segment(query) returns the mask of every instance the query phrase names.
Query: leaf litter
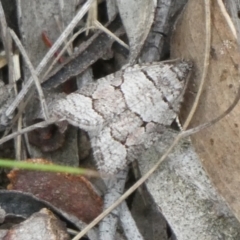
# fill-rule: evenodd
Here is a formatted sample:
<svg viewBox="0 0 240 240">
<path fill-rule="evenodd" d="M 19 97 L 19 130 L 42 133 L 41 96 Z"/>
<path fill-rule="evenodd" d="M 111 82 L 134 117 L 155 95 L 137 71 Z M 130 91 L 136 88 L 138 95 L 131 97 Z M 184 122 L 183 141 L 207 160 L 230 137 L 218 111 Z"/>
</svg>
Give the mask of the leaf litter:
<svg viewBox="0 0 240 240">
<path fill-rule="evenodd" d="M 146 34 L 144 33 L 142 36 L 143 40 L 144 39 L 146 38 Z M 138 55 L 138 53 L 137 55 L 135 51 L 134 53 L 135 49 L 133 52 L 134 54 L 132 55 L 137 56 Z M 130 57 L 131 61 L 135 61 L 134 60 L 135 57 L 132 57 L 132 60 Z M 52 49 L 50 50 L 52 50 L 51 54 L 54 54 L 54 50 Z M 126 197 L 126 195 L 120 198 L 124 199 L 122 198 Z M 112 210 L 108 209 L 107 211 L 109 212 Z M 77 237 L 73 239 L 79 239 Z M 140 180 L 143 182 L 144 182 L 144 180 Z M 151 19 L 150 17 L 148 20 Z M 90 3 L 90 1 L 87 2 Z M 144 42 L 144 40 L 141 41 Z M 136 189 L 136 184 L 135 187 Z M 151 25 L 150 23 L 149 25 Z M 131 47 L 131 44 L 130 45 Z M 50 57 L 50 54 L 49 55 Z"/>
</svg>

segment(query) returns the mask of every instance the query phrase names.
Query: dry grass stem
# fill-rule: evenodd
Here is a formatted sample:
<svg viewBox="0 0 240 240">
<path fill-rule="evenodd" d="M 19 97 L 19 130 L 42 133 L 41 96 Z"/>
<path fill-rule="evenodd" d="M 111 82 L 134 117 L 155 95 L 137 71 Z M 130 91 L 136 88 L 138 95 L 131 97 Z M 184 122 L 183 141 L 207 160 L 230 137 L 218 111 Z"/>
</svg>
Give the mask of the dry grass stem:
<svg viewBox="0 0 240 240">
<path fill-rule="evenodd" d="M 0 144 L 2 144 L 7 141 L 17 136 L 31 131 L 37 128 L 43 128 L 51 124 L 65 120 L 66 119 L 58 119 L 54 118 L 50 118 L 46 121 L 40 122 L 41 123 L 34 124 L 21 130 L 17 132 L 15 132 L 6 136 L 1 139 L 0 140 Z"/>
<path fill-rule="evenodd" d="M 56 56 L 51 64 L 43 76 L 43 79 L 45 79 L 45 78 L 53 68 L 58 61 L 66 50 L 67 50 L 70 44 L 72 44 L 72 43 L 77 37 L 79 35 L 88 29 L 86 28 L 81 28 L 80 30 L 76 32 L 64 46 L 62 50 L 59 52 L 58 56 Z M 96 27 L 91 27 L 91 29 L 93 29 Z"/>
<path fill-rule="evenodd" d="M 49 116 L 49 113 L 47 105 L 43 91 L 38 77 L 36 72 L 25 50 L 19 39 L 15 33 L 10 28 L 9 32 L 19 49 L 27 66 L 29 69 L 36 86 L 36 87 L 39 97 L 43 114 L 45 120 L 48 120 Z"/>
<path fill-rule="evenodd" d="M 91 3 L 95 0 L 88 0 L 83 6 L 72 20 L 64 31 L 59 37 L 42 60 L 36 69 L 37 76 L 38 75 L 40 75 L 43 70 L 47 65 L 54 54 L 59 48 L 63 43 L 64 41 L 69 35 L 75 27 L 77 24 L 87 12 L 89 10 Z M 19 104 L 23 99 L 29 90 L 32 84 L 33 80 L 34 79 L 30 78 L 28 80 L 23 87 L 21 91 L 10 106 L 9 107 L 6 112 L 6 117 L 11 116 Z"/>
<path fill-rule="evenodd" d="M 116 36 L 110 31 L 102 25 L 99 21 L 95 21 L 94 25 L 99 29 L 101 30 L 110 36 L 115 40 L 121 45 L 127 49 L 128 50 L 129 50 L 129 46 Z"/>
</svg>

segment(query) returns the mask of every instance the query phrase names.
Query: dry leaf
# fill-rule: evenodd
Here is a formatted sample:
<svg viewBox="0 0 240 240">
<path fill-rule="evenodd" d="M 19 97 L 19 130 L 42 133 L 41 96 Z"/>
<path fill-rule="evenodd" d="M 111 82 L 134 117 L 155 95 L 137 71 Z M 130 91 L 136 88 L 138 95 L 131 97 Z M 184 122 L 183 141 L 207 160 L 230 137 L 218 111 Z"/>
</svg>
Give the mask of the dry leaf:
<svg viewBox="0 0 240 240">
<path fill-rule="evenodd" d="M 116 0 L 120 15 L 129 40 L 130 50 L 130 62 L 133 62 L 139 54 L 140 51 L 149 32 L 153 21 L 154 13 L 154 4 L 153 0 Z"/>
<path fill-rule="evenodd" d="M 211 1 L 211 42 L 210 63 L 207 77 L 203 93 L 197 110 L 191 124 L 191 127 L 196 126 L 209 121 L 217 117 L 227 109 L 233 101 L 239 88 L 239 68 L 240 56 L 234 28 L 221 0 Z M 240 105 L 237 105 L 231 113 L 217 124 L 192 136 L 194 146 L 202 161 L 204 167 L 217 189 L 227 201 L 237 218 L 240 219 L 240 179 L 239 175 L 240 169 L 240 163 L 239 159 L 240 151 L 239 147 L 240 135 L 239 129 Z M 188 96 L 183 107 L 185 117 L 190 108 L 194 98 L 193 93 L 197 91 L 203 69 L 203 63 L 205 43 L 205 21 L 204 4 L 199 1 L 191 0 L 177 25 L 173 35 L 172 46 L 172 58 L 180 57 L 192 60 L 195 66 L 195 74 L 192 80 Z"/>
<path fill-rule="evenodd" d="M 234 218 L 226 204 L 212 186 L 210 181 L 200 163 L 200 161 L 189 139 L 182 139 L 179 143 L 169 155 L 165 162 L 160 166 L 146 182 L 147 189 L 156 203 L 161 209 L 162 213 L 167 220 L 177 239 L 180 240 L 194 239 L 192 240 L 219 239 L 215 237 L 220 235 L 222 239 L 226 238 L 231 239 L 240 239 L 240 225 L 236 218 Z M 177 136 L 178 132 L 167 128 L 164 133 L 157 143 L 151 148 L 146 151 L 138 160 L 141 173 L 144 174 L 155 164 L 170 145 L 173 140 Z"/>
<path fill-rule="evenodd" d="M 63 5 L 57 0 L 47 1 L 49 0 L 33 1 L 30 5 L 28 0 L 24 0 L 22 1 L 16 2 L 18 11 L 18 20 L 20 32 L 22 36 L 22 42 L 24 46 L 27 51 L 33 65 L 36 66 L 44 56 L 48 50 L 41 38 L 43 30 L 47 33 L 49 38 L 54 42 L 55 42 L 60 33 L 66 27 L 73 17 L 75 15 L 76 3 L 75 1 L 71 1 Z"/>
<path fill-rule="evenodd" d="M 56 173 L 31 171 L 23 170 L 13 170 L 7 175 L 11 183 L 8 187 L 8 189 L 21 191 L 31 193 L 37 197 L 48 202 L 54 206 L 70 214 L 75 216 L 79 219 L 87 223 L 91 221 L 101 213 L 103 204 L 101 199 L 96 193 L 90 183 L 87 179 L 81 176 L 72 175 L 68 174 Z M 33 159 L 28 162 L 32 162 L 49 164 L 51 163 L 47 161 L 42 159 Z"/>
<path fill-rule="evenodd" d="M 30 239 L 41 240 L 46 239 L 57 240 L 66 240 L 70 239 L 66 228 L 62 222 L 54 216 L 54 214 L 47 209 L 45 208 L 40 211 L 35 213 L 29 218 L 23 222 L 12 227 L 4 237 L 5 240 L 25 240 Z"/>
</svg>

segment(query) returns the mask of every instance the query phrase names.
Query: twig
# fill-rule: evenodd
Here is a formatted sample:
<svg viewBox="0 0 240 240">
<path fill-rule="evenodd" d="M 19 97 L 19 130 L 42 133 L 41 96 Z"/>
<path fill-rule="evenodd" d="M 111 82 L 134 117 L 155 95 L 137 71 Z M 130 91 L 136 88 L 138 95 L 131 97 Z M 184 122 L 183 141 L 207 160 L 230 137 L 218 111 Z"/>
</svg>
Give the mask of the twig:
<svg viewBox="0 0 240 240">
<path fill-rule="evenodd" d="M 61 51 L 59 52 L 58 56 L 56 56 L 51 64 L 43 76 L 43 79 L 47 76 L 57 62 L 61 57 L 66 50 L 67 48 L 68 50 L 69 45 L 75 40 L 78 35 L 85 31 L 86 31 L 87 28 L 82 28 L 72 36 L 70 40 L 66 43 L 65 44 Z"/>
<path fill-rule="evenodd" d="M 113 240 L 117 237 L 115 235 L 118 222 L 119 219 L 127 239 L 135 240 L 139 240 L 143 239 L 129 210 L 125 202 L 123 202 L 119 207 L 115 209 L 105 218 L 100 222 L 99 229 L 99 240 L 106 240 L 104 239 Z M 123 193 L 128 172 L 129 168 L 127 167 L 117 173 L 116 177 L 111 179 L 103 179 L 107 187 L 107 192 L 104 197 L 104 209 L 106 209 L 118 199 Z"/>
<path fill-rule="evenodd" d="M 21 149 L 22 143 L 22 139 L 20 135 L 18 136 L 17 137 L 15 142 L 16 148 L 15 153 L 16 151 L 15 157 L 16 155 L 16 160 L 21 160 L 21 153 L 22 147 Z M 21 114 L 18 120 L 17 127 L 17 131 L 21 131 L 22 127 L 22 116 Z"/>
<path fill-rule="evenodd" d="M 134 191 L 149 178 L 149 177 L 160 165 L 162 163 L 177 144 L 181 138 L 181 135 L 179 134 L 168 149 L 154 166 L 140 179 L 128 190 L 112 205 L 96 218 L 84 229 L 76 236 L 72 239 L 74 240 L 78 240 L 79 239 L 86 234 L 87 231 L 93 227 L 107 215 L 123 201 Z M 206 77 L 209 63 L 210 46 L 211 40 L 211 27 L 210 6 L 210 0 L 205 0 L 206 30 L 206 40 L 204 56 L 204 68 L 203 72 L 199 89 L 196 97 L 195 102 L 187 119 L 183 126 L 183 132 L 187 128 L 189 124 L 196 109 L 202 90 L 203 85 Z"/>
<path fill-rule="evenodd" d="M 43 91 L 41 87 L 39 79 L 37 76 L 37 74 L 28 56 L 24 48 L 16 34 L 10 28 L 9 30 L 10 34 L 14 40 L 20 51 L 22 55 L 24 60 L 25 60 L 26 64 L 30 71 L 33 79 L 35 83 L 37 91 L 38 91 L 40 101 L 43 114 L 44 119 L 47 120 L 48 120 L 49 116 L 49 113 L 45 98 Z"/>
<path fill-rule="evenodd" d="M 113 33 L 110 31 L 105 27 L 98 21 L 95 21 L 94 24 L 97 28 L 101 30 L 107 34 L 111 37 L 121 45 L 127 49 L 128 50 L 129 50 L 129 46 L 125 43 Z"/>
<path fill-rule="evenodd" d="M 55 15 L 54 17 L 60 33 L 63 32 L 65 27 L 64 26 L 63 17 L 62 15 L 59 20 L 59 17 Z M 69 56 L 71 56 L 73 53 L 73 46 L 69 46 L 68 48 L 67 46 L 67 51 Z M 64 46 L 66 45 L 68 41 L 67 42 L 67 38 L 64 42 Z"/>
<path fill-rule="evenodd" d="M 213 125 L 219 121 L 231 112 L 238 103 L 240 99 L 240 85 L 238 88 L 238 91 L 235 98 L 233 102 L 228 108 L 226 111 L 225 111 L 219 116 L 212 120 L 208 122 L 198 126 L 191 129 L 190 129 L 180 132 L 181 138 L 187 137 L 204 129 L 209 127 Z"/>
<path fill-rule="evenodd" d="M 17 95 L 17 89 L 16 82 L 17 78 L 15 76 L 15 70 L 13 57 L 12 48 L 12 40 L 10 36 L 9 31 L 6 20 L 4 12 L 1 1 L 0 3 L 0 24 L 1 34 L 2 40 L 6 54 L 6 56 L 8 64 L 8 76 L 9 82 L 10 84 L 14 84 L 14 87 L 15 95 Z M 19 159 L 21 152 L 21 138 L 17 137 L 19 138 L 15 139 L 15 155 L 17 159 Z M 19 119 L 17 127 L 17 130 L 21 129 L 21 119 Z"/>
<path fill-rule="evenodd" d="M 33 130 L 37 128 L 43 128 L 49 125 L 50 124 L 51 124 L 65 120 L 66 119 L 58 119 L 54 118 L 50 118 L 46 121 L 45 121 L 32 125 L 21 130 L 17 132 L 15 132 L 6 136 L 1 139 L 0 140 L 0 144 L 2 144 L 7 141 L 17 136 L 28 132 Z"/>
<path fill-rule="evenodd" d="M 139 230 L 132 216 L 132 215 L 129 210 L 125 201 L 121 203 L 120 208 L 120 220 L 122 227 L 124 231 L 125 236 L 130 240 L 144 240 L 144 239 Z"/>
<path fill-rule="evenodd" d="M 82 73 L 91 65 L 104 55 L 111 47 L 114 41 L 110 36 L 105 33 L 99 30 L 91 37 L 84 43 L 80 45 L 78 51 L 76 52 L 60 66 L 55 69 L 51 74 L 51 76 L 47 79 L 43 81 L 42 86 L 45 88 L 51 88 L 56 87 L 61 84 L 65 82 L 68 78 L 74 77 Z M 124 29 L 123 28 L 119 17 L 117 17 L 113 20 L 106 24 L 110 31 L 114 32 L 114 34 L 118 36 L 124 33 Z"/>
<path fill-rule="evenodd" d="M 80 29 L 79 31 L 72 36 L 70 40 L 66 43 L 64 47 L 60 52 L 56 58 L 55 58 L 50 66 L 47 70 L 43 77 L 43 79 L 47 76 L 52 69 L 53 67 L 63 54 L 68 47 L 75 39 L 78 35 L 85 31 L 92 29 L 98 28 L 98 29 L 103 31 L 104 32 L 119 43 L 119 44 L 123 46 L 127 49 L 129 49 L 128 45 L 126 44 L 118 37 L 112 32 L 109 30 L 99 22 L 97 21 L 95 21 L 94 25 L 89 27 Z"/>
<path fill-rule="evenodd" d="M 11 38 L 9 34 L 8 28 L 4 12 L 1 1 L 0 3 L 0 28 L 2 40 L 6 54 L 6 56 L 8 64 L 8 72 L 9 82 L 12 83 L 14 82 L 14 71 L 13 60 L 12 55 L 13 57 L 12 50 L 12 43 Z"/>
<path fill-rule="evenodd" d="M 95 0 L 91 5 L 91 7 L 90 7 L 87 19 L 87 24 L 86 22 L 87 29 L 86 34 L 87 36 L 89 32 L 89 28 L 93 26 L 94 26 L 94 22 L 97 21 L 97 17 L 98 13 L 97 14 L 98 9 L 98 5 L 97 0 Z"/>
<path fill-rule="evenodd" d="M 152 25 L 151 30 L 145 42 L 141 51 L 141 56 L 140 58 L 141 62 L 150 62 L 159 61 L 161 57 L 161 53 L 163 49 L 164 43 L 166 37 L 169 33 L 171 22 L 171 16 L 170 11 L 174 4 L 179 4 L 175 1 L 171 0 L 158 0 L 157 2 L 157 6 L 155 12 L 155 20 Z"/>
<path fill-rule="evenodd" d="M 104 196 L 104 209 L 106 209 L 114 203 L 122 194 L 124 190 L 126 180 L 128 172 L 128 168 L 122 170 L 117 173 L 116 177 L 108 179 L 103 179 L 107 187 L 107 192 Z M 107 239 L 110 240 L 114 240 L 117 226 L 120 209 L 121 208 L 116 208 L 105 218 L 100 222 L 99 229 L 99 240 L 103 240 Z"/>
</svg>

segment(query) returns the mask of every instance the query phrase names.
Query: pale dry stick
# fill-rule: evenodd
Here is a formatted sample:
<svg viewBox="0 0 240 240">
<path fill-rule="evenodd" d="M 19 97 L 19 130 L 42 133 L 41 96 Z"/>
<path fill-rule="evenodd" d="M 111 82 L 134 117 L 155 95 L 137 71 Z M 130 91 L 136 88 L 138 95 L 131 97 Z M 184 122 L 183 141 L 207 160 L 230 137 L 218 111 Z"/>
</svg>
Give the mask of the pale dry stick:
<svg viewBox="0 0 240 240">
<path fill-rule="evenodd" d="M 52 118 L 50 118 L 46 121 L 41 122 L 36 124 L 34 124 L 19 131 L 8 135 L 7 136 L 0 139 L 0 144 L 2 144 L 7 141 L 17 136 L 28 132 L 38 128 L 43 128 L 51 124 L 53 124 L 57 122 L 60 122 L 66 120 L 65 118 L 58 119 L 54 117 Z"/>
<path fill-rule="evenodd" d="M 129 168 L 128 167 L 126 168 L 121 170 L 113 177 L 115 178 L 103 178 L 105 184 L 107 188 L 107 190 L 104 196 L 104 204 L 103 209 L 106 209 L 114 203 L 121 195 L 123 193 Z M 99 232 L 98 236 L 99 240 L 103 240 L 107 239 L 110 240 L 115 239 L 115 236 L 119 219 L 119 213 L 121 209 L 119 206 L 118 208 L 114 209 L 111 213 L 102 220 L 99 225 Z"/>
<path fill-rule="evenodd" d="M 7 61 L 5 51 L 4 50 L 0 52 L 0 69 L 7 65 Z"/>
<path fill-rule="evenodd" d="M 9 34 L 8 28 L 4 12 L 1 1 L 0 2 L 0 28 L 1 34 L 2 40 L 1 38 L 6 54 L 6 56 L 8 64 L 8 73 L 9 83 L 14 83 L 14 69 L 12 53 L 12 43 L 11 38 Z"/>
<path fill-rule="evenodd" d="M 27 98 L 25 102 L 24 101 L 18 110 L 18 113 L 14 116 L 11 126 L 9 127 L 7 131 L 5 131 L 4 136 L 6 136 L 9 132 L 12 127 L 12 126 L 17 120 L 20 116 L 24 110 L 26 106 L 32 98 L 34 94 L 34 91 L 31 91 L 31 92 Z M 53 67 L 62 55 L 63 53 L 66 49 L 69 44 L 76 38 L 79 33 L 80 29 L 75 35 L 74 33 L 75 38 L 73 39 L 72 39 L 73 37 L 70 39 L 68 45 L 63 48 L 61 52 L 60 52 L 56 58 L 55 57 L 52 63 L 42 78 L 44 79 L 47 74 L 51 71 Z"/>
<path fill-rule="evenodd" d="M 101 30 L 110 36 L 115 40 L 121 45 L 127 49 L 128 50 L 129 50 L 129 46 L 125 43 L 119 38 L 116 36 L 110 31 L 105 27 L 98 21 L 95 21 L 94 24 L 97 28 Z"/>
<path fill-rule="evenodd" d="M 18 135 L 15 141 L 15 154 L 16 160 L 20 160 L 21 158 L 22 146 L 21 148 L 22 144 L 22 138 L 19 134 L 19 137 Z M 20 131 L 22 128 L 22 114 L 21 114 L 18 119 L 17 126 L 17 131 Z M 18 91 L 17 92 L 17 87 L 15 91 L 15 95 L 17 95 Z M 15 87 L 16 85 L 16 80 L 15 82 Z"/>
<path fill-rule="evenodd" d="M 58 28 L 60 33 L 63 32 L 64 28 L 65 28 L 64 25 L 63 21 L 58 18 L 60 17 L 55 15 L 54 17 Z M 67 49 L 67 52 L 70 57 L 73 53 L 73 49 L 72 51 L 73 47 L 71 46 L 70 45 Z M 66 45 L 68 41 L 67 42 L 67 38 L 64 42 L 64 46 Z M 62 17 L 61 18 L 62 20 Z"/>
<path fill-rule="evenodd" d="M 86 35 L 88 35 L 89 31 L 89 29 L 88 28 L 94 25 L 94 22 L 97 21 L 97 9 L 98 5 L 97 4 L 97 0 L 92 3 L 90 8 L 89 11 L 87 19 L 87 24 L 86 22 L 87 28 Z"/>
<path fill-rule="evenodd" d="M 21 136 L 17 136 L 17 137 L 18 138 L 14 139 L 15 151 L 15 156 L 16 160 L 20 160 L 21 159 L 22 151 L 22 140 Z M 16 71 L 17 73 L 16 67 L 20 68 L 19 63 L 19 57 L 18 59 L 18 64 L 16 64 L 16 60 L 15 58 L 15 62 L 13 58 L 13 66 L 14 66 L 13 70 L 13 74 L 14 88 L 15 95 L 16 97 L 18 93 L 17 84 L 16 85 L 18 78 L 17 80 Z M 17 131 L 20 131 L 22 128 L 22 113 L 18 119 L 17 125 L 16 127 Z M 12 124 L 11 128 L 14 132 L 14 124 Z M 20 72 L 20 69 L 18 69 L 18 72 Z M 9 32 L 9 29 L 8 30 Z M 10 37 L 10 34 L 9 35 Z"/>
<path fill-rule="evenodd" d="M 129 46 L 125 43 L 119 38 L 116 36 L 99 22 L 100 21 L 95 21 L 94 25 L 89 27 L 83 28 L 81 29 L 71 37 L 71 38 L 65 45 L 56 58 L 55 57 L 52 63 L 45 73 L 43 77 L 43 79 L 47 76 L 59 59 L 63 54 L 70 44 L 74 41 L 77 36 L 83 32 L 92 29 L 96 29 L 97 27 L 100 31 L 101 30 L 114 39 L 121 45 L 125 47 L 125 48 L 129 50 Z"/>
<path fill-rule="evenodd" d="M 120 209 L 119 213 L 120 217 L 119 219 L 122 227 L 124 231 L 124 235 L 125 235 L 127 239 L 132 240 L 144 240 L 144 239 L 140 232 L 132 215 L 126 203 L 126 201 L 123 201 L 119 207 Z"/>
<path fill-rule="evenodd" d="M 48 120 L 49 116 L 49 113 L 45 98 L 40 82 L 36 72 L 25 50 L 19 39 L 13 30 L 9 29 L 10 34 L 13 39 L 14 40 L 24 59 L 26 64 L 29 69 L 36 86 L 36 87 L 39 97 L 43 114 L 45 120 Z"/>
<path fill-rule="evenodd" d="M 17 136 L 16 141 L 16 145 L 15 154 L 16 160 L 21 160 L 22 146 L 21 148 L 22 144 L 22 138 L 19 134 L 19 136 Z M 22 113 L 18 119 L 17 128 L 17 132 L 21 131 L 22 127 Z"/>
<path fill-rule="evenodd" d="M 168 149 L 162 156 L 156 164 L 140 179 L 128 190 L 112 205 L 96 218 L 84 229 L 76 236 L 71 240 L 78 240 L 85 235 L 88 231 L 89 230 L 97 224 L 107 215 L 123 201 L 142 184 L 148 179 L 155 170 L 157 170 L 160 165 L 166 158 L 173 149 L 177 144 L 181 138 L 181 137 L 180 133 L 174 140 L 170 147 Z M 200 98 L 202 92 L 208 69 L 209 63 L 210 54 L 211 34 L 211 27 L 210 4 L 210 0 L 205 0 L 205 4 L 206 34 L 206 41 L 204 54 L 203 73 L 201 79 L 200 85 L 192 108 L 183 126 L 183 130 L 184 132 L 187 128 L 196 110 L 198 102 Z"/>
<path fill-rule="evenodd" d="M 55 19 L 56 21 L 59 29 L 61 34 L 61 32 L 62 32 L 65 27 L 64 26 L 63 21 L 64 17 L 63 19 L 64 4 L 65 6 L 64 0 L 58 0 L 59 9 L 59 13 L 61 20 L 61 24 L 60 23 L 60 22 L 56 20 L 56 16 Z M 61 26 L 60 28 L 60 24 Z"/>
<path fill-rule="evenodd" d="M 16 121 L 17 121 L 23 112 L 25 108 L 34 95 L 34 91 L 31 91 L 29 95 L 26 100 L 27 101 L 22 102 L 18 107 L 18 112 L 14 117 L 12 121 L 10 126 L 8 127 L 7 128 L 5 131 L 3 136 L 5 137 L 11 130 Z"/>
<path fill-rule="evenodd" d="M 4 12 L 1 1 L 0 4 L 0 18 L 1 30 L 1 34 L 2 40 L 6 54 L 6 56 L 8 64 L 8 77 L 10 85 L 12 82 L 14 85 L 14 90 L 16 96 L 18 93 L 16 84 L 15 69 L 13 56 L 12 51 L 12 40 L 10 36 L 9 31 L 6 20 Z M 15 153 L 16 159 L 20 159 L 19 158 L 21 154 L 21 137 L 17 137 L 14 142 L 15 144 Z M 21 129 L 21 125 L 22 123 L 20 118 L 18 121 L 17 127 L 17 131 Z"/>
<path fill-rule="evenodd" d="M 87 28 L 82 28 L 72 36 L 70 40 L 66 43 L 62 49 L 58 54 L 58 56 L 56 56 L 51 64 L 43 76 L 42 79 L 46 79 L 45 78 L 49 73 L 60 58 L 66 50 L 71 43 L 75 40 L 78 35 L 87 30 Z M 96 27 L 91 27 L 92 29 Z"/>
<path fill-rule="evenodd" d="M 143 237 L 140 232 L 135 222 L 125 201 L 115 209 L 100 222 L 99 227 L 99 240 L 103 240 L 107 239 L 110 240 L 116 238 L 116 234 L 117 226 L 120 220 L 121 225 L 125 235 L 127 239 L 136 240 L 143 240 Z M 112 179 L 107 178 L 103 178 L 104 182 L 107 187 L 107 191 L 104 197 L 104 209 L 106 209 L 114 203 L 123 193 L 126 181 L 128 174 L 129 167 L 123 169 L 116 173 L 115 177 Z"/>
<path fill-rule="evenodd" d="M 39 75 L 41 73 L 55 53 L 72 31 L 77 24 L 87 12 L 91 4 L 94 0 L 88 0 L 83 6 L 72 20 L 64 31 L 59 37 L 57 40 L 49 50 L 36 69 L 36 73 Z M 5 113 L 7 117 L 11 116 L 19 104 L 23 99 L 29 90 L 32 84 L 33 80 L 31 77 L 30 77 L 23 87 L 23 88 L 11 105 L 6 111 L 6 113 Z"/>
</svg>

